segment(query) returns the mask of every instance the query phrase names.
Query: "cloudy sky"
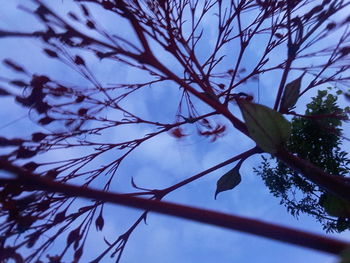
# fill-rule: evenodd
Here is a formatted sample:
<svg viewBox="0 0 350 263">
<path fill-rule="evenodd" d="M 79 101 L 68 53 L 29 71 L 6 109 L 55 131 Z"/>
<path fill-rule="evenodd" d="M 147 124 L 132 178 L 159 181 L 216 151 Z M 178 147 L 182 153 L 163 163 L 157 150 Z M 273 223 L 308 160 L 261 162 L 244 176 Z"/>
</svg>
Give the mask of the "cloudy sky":
<svg viewBox="0 0 350 263">
<path fill-rule="evenodd" d="M 172 217 L 150 213 L 146 224 L 141 224 L 135 231 L 128 242 L 121 262 L 129 263 L 136 262 L 236 262 L 247 263 L 259 261 L 263 263 L 292 262 L 317 262 L 332 263 L 338 261 L 334 256 L 245 234 Z M 163 134 L 138 148 L 119 169 L 118 182 L 114 190 L 123 191 L 133 177 L 138 185 L 147 188 L 164 188 L 210 167 L 254 146 L 254 143 L 242 135 L 236 135 L 229 127 L 226 136 L 213 143 L 203 137 L 191 136 L 178 140 L 168 134 Z M 260 178 L 253 173 L 253 168 L 259 164 L 261 157 L 256 155 L 245 161 L 241 169 L 242 182 L 235 190 L 222 193 L 214 200 L 216 180 L 233 166 L 220 169 L 213 173 L 168 195 L 165 200 L 257 219 L 316 233 L 325 234 L 321 227 L 313 218 L 301 215 L 298 219 L 292 217 L 269 192 Z M 35 73 L 44 73 L 56 79 L 67 80 L 78 85 L 84 85 L 84 80 L 66 66 L 45 57 L 42 52 L 43 44 L 33 39 L 1 39 L 0 52 L 0 59 L 11 58 L 29 68 Z M 169 100 L 178 98 L 178 91 L 176 86 L 169 84 L 169 87 L 153 88 L 140 96 L 130 97 L 125 106 L 132 112 L 136 112 L 149 119 L 155 116 L 160 119 L 176 115 L 176 102 Z M 113 205 L 107 205 L 104 232 L 89 237 L 84 262 L 100 253 L 104 249 L 103 235 L 111 242 L 127 229 L 140 214 L 140 211 Z M 30 116 L 10 98 L 1 99 L 0 123 L 0 134 L 14 137 L 27 136 L 41 128 L 34 124 Z M 41 28 L 37 20 L 30 15 L 18 9 L 19 5 L 30 7 L 34 5 L 26 0 L 0 0 L 0 29 L 27 31 Z M 98 77 L 106 83 L 123 83 L 143 81 L 145 76 L 141 73 L 126 67 L 107 62 L 103 64 L 92 64 L 91 68 Z M 98 10 L 91 9 L 96 18 L 107 29 L 130 38 L 134 37 L 128 26 L 114 17 Z M 117 138 L 139 137 L 147 133 L 147 127 L 135 126 L 125 129 L 121 132 L 116 130 L 105 135 L 105 140 Z M 267 91 L 260 98 L 260 103 L 272 106 L 274 96 L 268 96 L 274 83 L 272 75 L 259 83 L 260 88 Z M 79 10 L 70 0 L 54 1 L 54 8 L 63 15 L 70 9 Z M 11 77 L 16 76 L 7 68 L 0 64 L 0 77 Z M 260 53 L 254 48 L 250 48 L 246 60 L 247 65 Z M 210 28 L 212 17 L 204 21 L 209 38 L 215 34 L 215 29 Z M 52 160 L 61 158 L 62 152 L 57 151 L 44 156 Z M 171 57 L 159 52 L 160 59 L 171 66 Z M 79 150 L 66 151 L 64 157 L 82 154 Z M 58 240 L 52 248 L 52 252 L 61 247 L 64 240 Z M 350 235 L 346 233 L 339 235 L 331 235 L 350 241 Z M 160 111 L 155 105 L 162 105 L 165 103 L 173 106 Z M 255 92 L 257 83 L 247 85 L 248 91 Z M 203 56 L 213 43 L 209 42 L 202 48 Z M 93 63 L 93 58 L 85 57 L 87 61 Z M 113 262 L 108 256 L 103 262 Z M 107 155 L 107 160 L 114 157 Z M 172 70 L 176 71 L 175 63 Z"/>
</svg>

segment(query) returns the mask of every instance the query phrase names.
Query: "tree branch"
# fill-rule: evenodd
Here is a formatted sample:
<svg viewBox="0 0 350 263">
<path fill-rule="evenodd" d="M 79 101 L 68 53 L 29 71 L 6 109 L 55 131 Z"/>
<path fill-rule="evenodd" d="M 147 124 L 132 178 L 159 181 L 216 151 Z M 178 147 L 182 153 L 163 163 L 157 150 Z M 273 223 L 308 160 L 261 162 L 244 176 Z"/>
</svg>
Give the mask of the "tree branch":
<svg viewBox="0 0 350 263">
<path fill-rule="evenodd" d="M 64 184 L 50 180 L 29 172 L 6 161 L 0 159 L 0 167 L 4 170 L 17 175 L 18 179 L 18 183 L 30 185 L 42 190 L 55 193 L 57 192 L 62 193 L 68 196 L 76 197 L 78 196 L 121 205 L 131 207 L 142 209 L 192 220 L 229 229 L 256 235 L 305 247 L 333 254 L 338 254 L 347 248 L 349 244 L 343 241 L 338 240 L 277 225 L 256 220 L 198 208 L 176 204 L 168 202 L 155 200 L 151 200 L 114 193 L 76 186 L 68 184 Z"/>
</svg>

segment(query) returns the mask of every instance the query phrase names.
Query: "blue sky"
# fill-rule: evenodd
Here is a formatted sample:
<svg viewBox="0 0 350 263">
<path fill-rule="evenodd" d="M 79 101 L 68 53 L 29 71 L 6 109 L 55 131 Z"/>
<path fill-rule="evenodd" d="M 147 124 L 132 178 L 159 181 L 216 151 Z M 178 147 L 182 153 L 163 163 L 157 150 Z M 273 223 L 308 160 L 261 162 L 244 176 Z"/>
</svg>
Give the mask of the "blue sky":
<svg viewBox="0 0 350 263">
<path fill-rule="evenodd" d="M 136 262 L 238 262 L 245 263 L 258 261 L 263 263 L 292 262 L 319 262 L 330 263 L 337 262 L 336 258 L 330 255 L 274 241 L 185 220 L 151 213 L 148 217 L 147 225 L 141 224 L 135 231 L 128 242 L 121 262 L 129 263 Z M 193 135 L 178 140 L 168 134 L 164 134 L 140 146 L 121 166 L 118 173 L 118 182 L 113 189 L 117 191 L 125 191 L 126 187 L 130 187 L 131 175 L 139 186 L 147 188 L 161 188 L 166 187 L 212 166 L 254 146 L 253 142 L 249 140 L 243 135 L 232 133 L 233 129 L 228 127 L 226 136 L 211 144 L 207 139 Z M 261 179 L 252 172 L 261 159 L 259 155 L 246 160 L 241 168 L 242 182 L 235 190 L 221 193 L 215 201 L 214 196 L 217 179 L 233 166 L 220 169 L 211 174 L 168 195 L 164 200 L 235 214 L 318 233 L 325 234 L 321 226 L 308 216 L 302 216 L 298 219 L 292 217 L 267 190 Z M 43 45 L 39 41 L 22 39 L 1 39 L 0 58 L 12 58 L 29 68 L 35 73 L 45 73 L 54 78 L 81 85 L 87 84 L 80 76 L 61 63 L 46 58 L 42 52 Z M 153 117 L 171 121 L 177 111 L 175 99 L 179 96 L 177 87 L 169 83 L 169 87 L 155 87 L 133 97 L 126 101 L 125 105 L 129 110 L 149 119 Z M 107 204 L 104 233 L 95 233 L 89 237 L 84 261 L 92 258 L 104 249 L 103 234 L 110 242 L 126 230 L 141 213 L 136 210 Z M 0 134 L 13 137 L 26 136 L 42 129 L 33 123 L 32 118 L 12 100 L 2 99 L 0 118 L 5 126 L 0 127 Z M 29 31 L 40 28 L 40 24 L 31 16 L 17 9 L 17 5 L 31 6 L 30 1 L 29 0 L 0 1 L 2 8 L 0 12 L 0 29 L 15 29 L 19 31 Z M 82 53 L 87 61 L 91 63 L 91 69 L 106 85 L 141 81 L 145 80 L 145 75 L 129 68 L 109 62 L 97 64 L 92 56 Z M 91 9 L 98 21 L 107 29 L 132 39 L 133 35 L 127 25 L 100 10 Z M 140 137 L 149 132 L 149 128 L 140 125 L 117 130 L 104 134 L 104 140 L 110 140 Z M 268 88 L 276 84 L 276 77 L 271 73 L 260 80 L 260 89 L 267 91 L 260 98 L 260 102 L 271 107 L 274 89 Z M 63 156 L 78 156 L 82 154 L 82 149 L 49 152 L 42 157 L 46 160 L 58 160 Z M 70 0 L 50 2 L 62 15 L 71 8 L 79 10 Z M 215 29 L 211 27 L 211 18 L 205 21 L 208 42 L 202 47 L 203 57 L 212 44 L 210 36 L 215 35 Z M 176 71 L 176 64 L 172 63 L 172 58 L 157 49 L 161 60 Z M 252 47 L 246 56 L 247 66 L 260 52 Z M 1 77 L 14 76 L 6 67 L 0 65 Z M 247 83 L 247 90 L 256 94 L 257 83 Z M 65 239 L 56 241 L 50 252 L 61 247 Z M 344 233 L 340 235 L 331 235 L 350 241 L 350 234 Z M 299 101 L 301 106 L 314 92 Z M 108 155 L 104 161 L 110 160 L 115 157 Z M 118 117 L 112 112 L 108 112 L 108 116 Z M 108 256 L 103 262 L 113 262 Z M 170 105 L 160 111 L 159 106 Z M 230 52 L 231 46 L 222 52 Z M 278 54 L 270 60 L 279 59 Z M 300 74 L 291 75 L 291 80 Z M 61 127 L 49 127 L 53 130 Z M 190 135 L 195 133 L 189 129 Z M 238 112 L 237 107 L 232 110 Z"/>
</svg>

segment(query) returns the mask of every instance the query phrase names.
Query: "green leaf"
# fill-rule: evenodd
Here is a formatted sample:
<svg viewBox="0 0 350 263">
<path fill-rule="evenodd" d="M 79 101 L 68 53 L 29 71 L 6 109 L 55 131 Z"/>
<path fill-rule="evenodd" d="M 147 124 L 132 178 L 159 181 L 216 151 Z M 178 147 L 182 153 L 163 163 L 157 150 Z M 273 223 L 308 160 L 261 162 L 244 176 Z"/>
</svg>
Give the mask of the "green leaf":
<svg viewBox="0 0 350 263">
<path fill-rule="evenodd" d="M 234 188 L 241 182 L 241 176 L 239 172 L 239 169 L 240 165 L 238 165 L 223 175 L 217 182 L 217 186 L 215 194 L 215 200 L 217 196 L 220 192 L 221 192 L 233 189 Z"/>
<path fill-rule="evenodd" d="M 247 126 L 250 137 L 254 140 L 261 149 L 269 153 L 274 154 L 282 144 L 286 142 L 290 135 L 291 131 L 291 127 L 289 122 L 284 118 L 282 114 L 263 105 L 252 103 L 241 99 L 238 103 L 243 115 L 243 117 Z"/>
<path fill-rule="evenodd" d="M 350 215 L 350 202 L 347 201 L 330 194 L 323 194 L 320 199 L 320 204 L 330 216 L 339 217 L 349 217 Z"/>
<path fill-rule="evenodd" d="M 348 248 L 344 250 L 340 255 L 340 259 L 339 263 L 350 263 L 350 248 Z"/>
<path fill-rule="evenodd" d="M 305 73 L 303 73 L 300 77 L 294 80 L 286 85 L 284 91 L 281 101 L 280 110 L 282 112 L 287 112 L 292 109 L 295 105 L 299 97 L 301 84 L 302 79 Z"/>
</svg>

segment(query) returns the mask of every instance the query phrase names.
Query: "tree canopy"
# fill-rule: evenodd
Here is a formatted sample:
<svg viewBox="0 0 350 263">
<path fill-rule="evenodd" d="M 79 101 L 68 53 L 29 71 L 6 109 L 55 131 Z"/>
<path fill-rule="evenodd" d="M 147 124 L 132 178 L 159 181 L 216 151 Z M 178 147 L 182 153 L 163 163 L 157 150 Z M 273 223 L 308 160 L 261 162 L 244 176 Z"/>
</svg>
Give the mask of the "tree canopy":
<svg viewBox="0 0 350 263">
<path fill-rule="evenodd" d="M 309 161 L 322 169 L 328 173 L 338 175 L 344 177 L 349 174 L 349 168 L 350 160 L 347 153 L 341 149 L 343 134 L 341 128 L 343 120 L 347 120 L 347 114 L 350 108 L 342 109 L 337 103 L 337 96 L 331 93 L 326 90 L 318 91 L 317 96 L 313 97 L 311 102 L 306 105 L 306 110 L 303 116 L 294 116 L 291 122 L 291 135 L 287 142 L 287 147 L 289 151 L 299 157 Z M 263 162 L 255 172 L 262 177 L 266 185 L 274 196 L 281 198 L 281 204 L 285 205 L 288 211 L 293 215 L 298 216 L 300 212 L 309 214 L 315 216 L 323 225 L 327 231 L 344 231 L 350 227 L 349 216 L 350 203 L 334 196 L 315 184 L 304 178 L 296 171 L 290 168 L 279 160 L 275 166 L 268 158 L 264 157 Z"/>
</svg>

